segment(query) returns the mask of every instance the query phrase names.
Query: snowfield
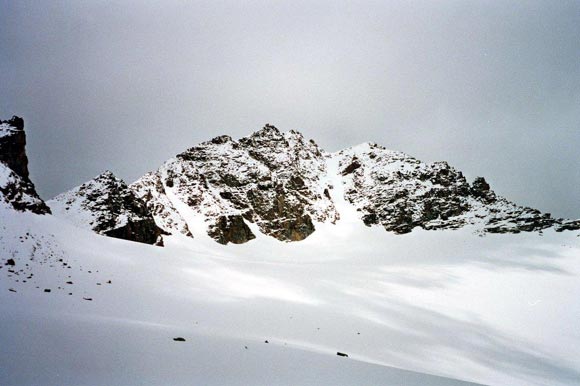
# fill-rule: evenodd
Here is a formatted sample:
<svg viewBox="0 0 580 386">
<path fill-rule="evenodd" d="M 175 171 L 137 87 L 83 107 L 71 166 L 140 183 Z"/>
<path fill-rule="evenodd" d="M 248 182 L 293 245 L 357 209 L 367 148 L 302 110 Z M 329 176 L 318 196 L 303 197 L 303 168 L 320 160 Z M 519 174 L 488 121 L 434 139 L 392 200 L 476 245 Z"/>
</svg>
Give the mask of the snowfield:
<svg viewBox="0 0 580 386">
<path fill-rule="evenodd" d="M 195 239 L 180 235 L 167 237 L 164 248 L 104 237 L 75 227 L 58 218 L 0 209 L 0 385 L 221 385 L 225 384 L 294 385 L 300 384 L 367 385 L 466 385 L 468 381 L 493 385 L 580 385 L 580 238 L 577 231 L 476 236 L 469 227 L 454 231 L 415 231 L 406 235 L 391 235 L 378 227 L 367 228 L 348 209 L 337 224 L 316 224 L 317 231 L 302 242 L 284 243 L 256 232 L 257 239 L 241 245 L 219 245 L 192 218 L 186 219 Z M 15 266 L 6 265 L 7 259 L 14 259 Z M 337 352 L 348 353 L 348 358 L 337 356 Z M 185 343 L 172 340 L 183 336 Z"/>
<path fill-rule="evenodd" d="M 398 236 L 378 226 L 368 227 L 360 220 L 361 213 L 345 201 L 345 186 L 338 175 L 340 157 L 329 157 L 320 185 L 331 187 L 329 197 L 340 219 L 315 222 L 316 231 L 300 242 L 282 242 L 261 232 L 257 223 L 248 223 L 256 238 L 244 244 L 219 244 L 207 234 L 209 210 L 197 212 L 185 203 L 174 187 L 163 186 L 165 207 L 179 212 L 179 218 L 165 218 L 167 224 L 177 224 L 182 231 L 164 237 L 165 248 L 100 236 L 57 216 L 18 212 L 6 205 L 0 208 L 0 385 L 368 385 L 441 386 L 477 384 L 502 385 L 580 385 L 580 239 L 578 231 L 557 233 L 553 229 L 519 234 L 484 234 L 471 218 L 462 230 L 416 230 Z M 81 209 L 70 206 L 73 220 Z"/>
</svg>

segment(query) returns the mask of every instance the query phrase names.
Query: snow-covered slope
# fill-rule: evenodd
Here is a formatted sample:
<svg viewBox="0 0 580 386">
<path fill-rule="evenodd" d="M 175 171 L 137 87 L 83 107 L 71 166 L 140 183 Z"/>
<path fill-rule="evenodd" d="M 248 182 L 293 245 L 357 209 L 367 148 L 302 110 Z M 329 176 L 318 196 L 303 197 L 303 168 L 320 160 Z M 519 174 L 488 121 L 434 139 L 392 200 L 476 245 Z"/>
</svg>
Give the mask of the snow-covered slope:
<svg viewBox="0 0 580 386">
<path fill-rule="evenodd" d="M 192 239 L 183 235 L 168 236 L 165 249 L 101 236 L 72 226 L 53 216 L 41 216 L 4 210 L 0 215 L 0 266 L 0 385 L 125 385 L 129 384 L 216 385 L 248 384 L 417 385 L 464 385 L 457 381 L 430 376 L 425 373 L 495 385 L 577 385 L 580 378 L 580 332 L 577 321 L 580 310 L 580 239 L 574 231 L 475 236 L 472 229 L 431 231 L 419 230 L 401 236 L 351 220 L 350 212 L 342 222 L 319 224 L 317 232 L 299 243 L 284 243 L 257 232 L 257 241 L 240 245 L 218 245 L 210 237 Z M 185 343 L 172 340 L 183 336 Z M 409 373 L 392 367 L 423 373 Z"/>
<path fill-rule="evenodd" d="M 295 132 L 281 133 L 271 126 L 238 141 L 222 136 L 182 153 L 129 187 L 108 172 L 51 201 L 56 216 L 38 216 L 49 211 L 28 182 L 21 121 L 14 120 L 1 127 L 9 145 L 0 156 L 0 181 L 15 188 L 9 194 L 0 191 L 5 204 L 0 207 L 0 385 L 125 385 L 129 384 L 278 385 L 468 385 L 460 379 L 494 385 L 580 385 L 580 245 L 579 222 L 557 220 L 496 196 L 482 178 L 469 185 L 460 173 L 444 163 L 424 164 L 404 154 L 367 144 L 329 155 Z M 155 223 L 169 232 L 163 248 L 100 236 L 93 232 L 141 241 L 160 234 Z"/>
<path fill-rule="evenodd" d="M 78 227 L 93 230 L 104 235 L 151 244 L 161 242 L 161 233 L 149 211 L 145 203 L 137 197 L 124 181 L 114 176 L 113 172 L 107 171 L 93 179 L 71 190 L 61 194 L 47 202 L 55 216 L 66 219 Z"/>
</svg>

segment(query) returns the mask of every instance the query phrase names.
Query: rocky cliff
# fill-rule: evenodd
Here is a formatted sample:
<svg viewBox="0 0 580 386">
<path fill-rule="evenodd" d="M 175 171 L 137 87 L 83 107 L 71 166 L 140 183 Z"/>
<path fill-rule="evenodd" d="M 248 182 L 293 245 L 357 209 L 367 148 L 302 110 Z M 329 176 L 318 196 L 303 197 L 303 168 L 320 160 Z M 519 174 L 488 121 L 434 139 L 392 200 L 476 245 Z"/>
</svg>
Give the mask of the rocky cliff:
<svg viewBox="0 0 580 386">
<path fill-rule="evenodd" d="M 519 206 L 496 194 L 484 178 L 480 177 L 469 183 L 462 173 L 445 162 L 425 163 L 404 153 L 390 150 L 376 144 L 366 143 L 334 153 L 328 153 L 296 131 L 282 132 L 268 124 L 247 137 L 236 140 L 224 135 L 190 148 L 165 162 L 158 170 L 146 174 L 129 186 L 109 172 L 57 197 L 49 202 L 54 214 L 68 219 L 74 223 L 102 234 L 151 244 L 160 242 L 162 234 L 179 234 L 193 238 L 192 226 L 222 244 L 247 242 L 262 234 L 284 241 L 300 241 L 315 232 L 317 224 L 326 223 L 336 224 L 341 218 L 338 204 L 355 209 L 361 222 L 368 226 L 379 226 L 390 232 L 401 234 L 420 228 L 427 230 L 454 229 L 469 226 L 476 233 L 513 233 L 535 231 L 551 228 L 559 231 L 580 229 L 580 220 L 558 219 L 532 208 Z M 34 210 L 38 213 L 48 213 L 49 209 L 38 197 L 28 179 L 27 160 L 24 151 L 25 139 L 21 120 L 16 117 L 0 124 L 0 175 L 2 183 L 0 190 L 14 208 Z"/>
<path fill-rule="evenodd" d="M 424 163 L 404 153 L 388 150 L 381 146 L 367 143 L 337 153 L 345 187 L 345 197 L 361 214 L 362 221 L 368 225 L 379 225 L 390 231 L 397 233 L 407 233 L 417 226 L 427 230 L 444 229 L 455 229 L 468 225 L 474 225 L 480 232 L 497 233 L 516 233 L 524 231 L 537 231 L 554 226 L 556 230 L 570 229 L 575 227 L 572 222 L 553 218 L 548 214 L 531 208 L 519 206 L 495 194 L 484 178 L 478 177 L 470 184 L 461 173 L 445 162 Z"/>
<path fill-rule="evenodd" d="M 129 189 L 125 182 L 118 178 L 109 170 L 93 179 L 71 190 L 57 196 L 48 202 L 55 216 L 65 218 L 79 227 L 93 230 L 98 233 L 113 237 L 150 244 L 162 245 L 161 229 L 157 226 L 145 203 L 135 195 L 133 191 Z"/>
<path fill-rule="evenodd" d="M 0 201 L 2 204 L 20 211 L 30 211 L 39 214 L 45 214 L 50 213 L 50 209 L 38 195 L 32 182 L 29 177 L 28 160 L 26 153 L 26 136 L 24 130 L 24 122 L 22 118 L 14 116 L 10 119 L 4 121 L 0 120 Z"/>
<path fill-rule="evenodd" d="M 186 207 L 193 215 L 197 215 L 206 222 L 208 234 L 221 243 L 244 243 L 256 237 L 248 224 L 255 223 L 260 232 L 283 241 L 300 241 L 315 231 L 314 222 L 338 221 L 339 215 L 327 193 L 327 187 L 321 181 L 326 172 L 325 155 L 313 141 L 308 141 L 298 132 L 281 133 L 275 126 L 267 125 L 262 129 L 236 142 L 228 136 L 220 136 L 189 149 L 166 162 L 159 170 L 140 179 L 130 186 L 153 208 L 156 220 L 169 232 L 179 231 L 184 234 L 183 217 L 176 208 L 175 201 Z M 177 224 L 175 228 L 170 227 L 168 219 Z"/>
</svg>

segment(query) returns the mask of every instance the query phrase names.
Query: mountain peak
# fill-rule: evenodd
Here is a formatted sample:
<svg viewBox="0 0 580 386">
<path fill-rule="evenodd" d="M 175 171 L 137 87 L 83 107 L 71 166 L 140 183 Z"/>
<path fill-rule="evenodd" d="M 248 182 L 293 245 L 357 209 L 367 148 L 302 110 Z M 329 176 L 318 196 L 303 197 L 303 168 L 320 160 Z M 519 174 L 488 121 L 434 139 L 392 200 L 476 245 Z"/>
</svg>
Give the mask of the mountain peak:
<svg viewBox="0 0 580 386">
<path fill-rule="evenodd" d="M 99 181 L 110 181 L 119 182 L 125 184 L 125 182 L 121 179 L 116 176 L 113 172 L 109 170 L 106 170 L 91 180 L 92 181 L 98 180 Z"/>
<path fill-rule="evenodd" d="M 267 123 L 263 128 L 236 142 L 227 137 L 218 137 L 210 142 L 220 144 L 231 141 L 232 145 L 218 148 L 203 144 L 164 164 L 157 173 L 159 180 L 144 179 L 133 184 L 139 187 L 140 197 L 151 201 L 147 204 L 157 211 L 156 218 L 168 226 L 165 230 L 172 233 L 172 227 L 166 220 L 183 218 L 164 191 L 166 187 L 207 223 L 207 233 L 221 243 L 241 243 L 253 239 L 254 235 L 246 223 L 255 223 L 261 232 L 284 241 L 302 240 L 314 232 L 316 222 L 338 222 L 341 216 L 334 204 L 343 199 L 355 208 L 362 222 L 369 226 L 382 226 L 385 230 L 396 233 L 407 233 L 416 228 L 429 229 L 454 229 L 473 225 L 475 232 L 504 233 L 539 230 L 553 226 L 558 230 L 575 228 L 576 222 L 562 222 L 531 208 L 521 207 L 495 194 L 484 178 L 476 178 L 472 184 L 468 183 L 463 174 L 444 161 L 425 163 L 407 154 L 391 150 L 372 142 L 366 142 L 332 154 L 323 154 L 314 141 L 304 141 L 303 135 L 294 130 L 283 133 L 274 126 Z M 344 191 L 343 198 L 331 193 L 337 183 L 342 185 L 338 191 Z"/>
<path fill-rule="evenodd" d="M 252 141 L 260 143 L 271 141 L 283 141 L 284 137 L 280 130 L 273 125 L 267 123 L 264 127 L 252 133 L 250 136 L 240 139 L 240 142 L 245 142 Z"/>
<path fill-rule="evenodd" d="M 13 130 L 22 131 L 24 130 L 24 121 L 21 117 L 14 115 L 13 117 L 8 120 L 4 120 L 4 121 L 0 120 L 0 125 L 1 125 L 5 127 L 3 128 L 7 128 L 9 127 L 13 129 Z M 1 126 L 0 127 L 0 131 L 1 130 Z"/>
<path fill-rule="evenodd" d="M 275 126 L 268 123 L 266 123 L 263 128 L 262 130 L 276 131 L 279 132 L 279 131 Z"/>
<path fill-rule="evenodd" d="M 15 116 L 8 120 L 0 121 L 0 201 L 6 201 L 12 208 L 23 211 L 29 210 L 35 213 L 42 214 L 50 213 L 50 210 L 38 195 L 32 182 L 29 177 L 28 162 L 26 151 L 26 137 L 24 129 L 24 122 L 22 118 Z"/>
<path fill-rule="evenodd" d="M 116 177 L 109 169 L 96 177 L 71 190 L 57 196 L 48 202 L 55 216 L 67 219 L 79 227 L 93 230 L 103 235 L 151 244 L 161 242 L 161 232 L 155 223 L 147 207 L 146 203 L 139 199 L 123 180 Z"/>
<path fill-rule="evenodd" d="M 91 227 L 102 233 L 114 228 L 110 222 L 131 212 L 148 211 L 158 227 L 169 233 L 178 233 L 191 236 L 190 229 L 199 229 L 198 224 L 205 224 L 207 234 L 222 244 L 247 242 L 256 238 L 256 231 L 283 241 L 301 241 L 314 232 L 318 223 L 338 223 L 345 206 L 353 206 L 361 222 L 368 226 L 378 226 L 397 234 L 408 233 L 419 227 L 426 230 L 453 229 L 469 226 L 477 233 L 516 233 L 524 231 L 537 231 L 550 227 L 559 230 L 580 229 L 580 222 L 556 219 L 535 209 L 519 206 L 495 194 L 485 179 L 479 176 L 470 184 L 461 172 L 444 161 L 425 163 L 405 153 L 391 150 L 372 142 L 366 142 L 329 155 L 321 151 L 314 141 L 305 141 L 301 133 L 294 130 L 282 132 L 272 124 L 266 124 L 263 128 L 236 141 L 225 134 L 191 148 L 164 163 L 157 171 L 148 173 L 129 187 L 108 170 L 61 201 L 72 202 L 81 199 L 86 210 L 106 214 L 107 226 Z M 145 203 L 145 207 L 126 209 L 127 202 L 133 200 L 132 195 Z M 113 198 L 103 203 L 101 197 Z"/>
</svg>

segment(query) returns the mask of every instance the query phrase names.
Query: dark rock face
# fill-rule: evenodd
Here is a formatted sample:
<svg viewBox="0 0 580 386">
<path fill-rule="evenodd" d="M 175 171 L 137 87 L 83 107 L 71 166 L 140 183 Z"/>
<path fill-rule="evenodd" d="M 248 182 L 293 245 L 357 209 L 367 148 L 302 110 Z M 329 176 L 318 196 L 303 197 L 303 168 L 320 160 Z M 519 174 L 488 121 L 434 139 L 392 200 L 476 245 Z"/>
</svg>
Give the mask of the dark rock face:
<svg viewBox="0 0 580 386">
<path fill-rule="evenodd" d="M 469 195 L 470 187 L 463 175 L 444 162 L 438 162 L 427 165 L 403 153 L 389 151 L 377 145 L 367 144 L 353 154 L 345 153 L 339 164 L 348 165 L 342 173 L 346 178 L 346 199 L 355 205 L 363 214 L 362 218 L 366 225 L 381 224 L 386 230 L 400 234 L 407 233 L 418 226 L 428 229 L 457 228 L 465 224 L 463 220 L 453 218 L 467 211 L 469 206 L 465 198 Z"/>
<path fill-rule="evenodd" d="M 519 210 L 511 214 L 507 217 L 498 217 L 490 219 L 487 224 L 485 230 L 490 233 L 517 233 L 543 230 L 557 224 L 558 220 L 551 218 L 550 214 L 543 214 L 537 210 L 529 208 L 519 208 Z"/>
<path fill-rule="evenodd" d="M 38 195 L 32 182 L 29 178 L 28 164 L 28 160 L 25 149 L 26 145 L 26 136 L 24 130 L 24 123 L 22 118 L 14 116 L 10 120 L 0 121 L 0 199 L 7 203 L 16 210 L 23 211 L 29 211 L 39 214 L 46 214 L 50 213 L 50 209 Z"/>
<path fill-rule="evenodd" d="M 160 230 L 156 225 L 155 222 L 150 219 L 145 219 L 143 220 L 128 220 L 126 225 L 110 230 L 104 230 L 103 234 L 107 236 L 144 243 L 149 244 L 156 244 L 163 247 L 163 243 Z"/>
<path fill-rule="evenodd" d="M 0 120 L 0 124 L 8 127 L 4 130 L 8 133 L 0 138 L 0 162 L 3 162 L 18 175 L 23 178 L 29 178 L 28 163 L 28 159 L 25 151 L 26 141 L 26 136 L 24 130 L 24 123 L 22 118 L 14 116 L 11 119 L 3 121 Z"/>
<path fill-rule="evenodd" d="M 361 167 L 361 165 L 359 162 L 357 157 L 355 156 L 353 157 L 352 158 L 351 163 L 343 170 L 341 174 L 344 176 L 345 176 L 352 173 L 357 169 Z"/>
<path fill-rule="evenodd" d="M 101 234 L 113 237 L 150 244 L 159 243 L 162 231 L 156 224 L 145 203 L 135 195 L 123 181 L 115 177 L 111 172 L 107 171 L 94 179 L 80 186 L 60 195 L 49 201 L 55 216 L 62 217 L 67 219 L 79 226 L 93 230 Z"/>
<path fill-rule="evenodd" d="M 488 203 L 494 202 L 496 199 L 495 193 L 491 190 L 490 186 L 483 177 L 477 177 L 474 181 L 470 189 L 470 192 L 473 197 L 480 199 L 485 202 Z"/>
<path fill-rule="evenodd" d="M 241 215 L 234 215 L 230 216 L 224 215 L 225 216 L 220 216 L 216 219 L 214 224 L 210 225 L 208 234 L 218 242 L 222 244 L 226 244 L 230 243 L 239 244 L 244 243 L 255 238 L 255 235 L 253 234 Z"/>
<path fill-rule="evenodd" d="M 565 220 L 561 219 L 555 229 L 557 232 L 568 231 L 576 230 L 580 230 L 580 220 Z"/>
</svg>

